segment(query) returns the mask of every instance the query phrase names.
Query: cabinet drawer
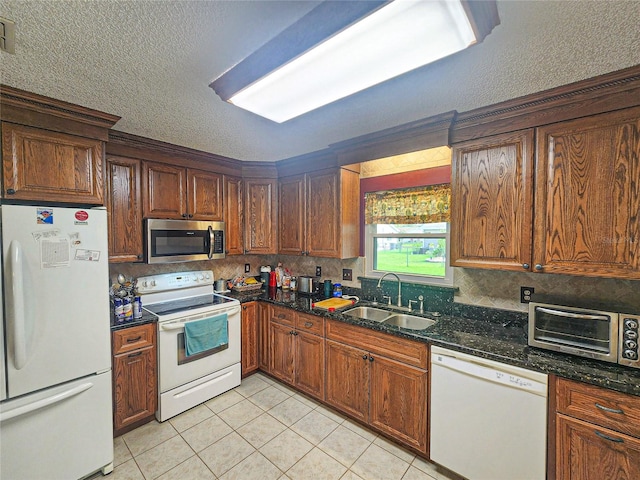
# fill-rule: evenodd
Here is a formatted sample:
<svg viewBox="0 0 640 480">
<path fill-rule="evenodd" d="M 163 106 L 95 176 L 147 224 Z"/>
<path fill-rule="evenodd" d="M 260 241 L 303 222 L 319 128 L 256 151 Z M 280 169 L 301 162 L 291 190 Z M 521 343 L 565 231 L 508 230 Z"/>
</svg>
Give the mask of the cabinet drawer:
<svg viewBox="0 0 640 480">
<path fill-rule="evenodd" d="M 557 411 L 564 414 L 624 433 L 640 438 L 640 397 L 633 396 L 578 382 L 558 378 L 556 388 Z"/>
<path fill-rule="evenodd" d="M 298 330 L 307 331 L 315 334 L 320 336 L 324 336 L 324 318 L 318 316 L 299 313 L 298 312 L 296 320 L 296 327 Z"/>
<path fill-rule="evenodd" d="M 154 345 L 155 333 L 155 324 L 151 323 L 143 325 L 114 331 L 113 334 L 113 355 L 116 355 L 138 349 Z"/>
<path fill-rule="evenodd" d="M 428 350 L 426 344 L 363 328 L 336 321 L 328 320 L 326 328 L 326 338 L 349 344 L 366 350 L 372 353 L 379 354 L 422 369 L 427 369 Z"/>
<path fill-rule="evenodd" d="M 272 309 L 272 315 L 271 319 L 279 323 L 285 324 L 290 326 L 294 326 L 295 322 L 296 315 L 296 311 L 291 309 L 274 306 Z"/>
</svg>

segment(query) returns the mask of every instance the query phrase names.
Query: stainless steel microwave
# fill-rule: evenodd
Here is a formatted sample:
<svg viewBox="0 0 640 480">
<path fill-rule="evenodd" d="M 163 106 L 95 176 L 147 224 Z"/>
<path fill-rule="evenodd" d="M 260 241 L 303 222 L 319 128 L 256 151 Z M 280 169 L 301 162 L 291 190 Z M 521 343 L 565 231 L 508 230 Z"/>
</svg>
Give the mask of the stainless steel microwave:
<svg viewBox="0 0 640 480">
<path fill-rule="evenodd" d="M 225 222 L 218 222 L 179 220 L 146 219 L 146 228 L 145 255 L 147 263 L 151 264 L 220 259 L 225 257 Z"/>
<path fill-rule="evenodd" d="M 638 339 L 640 316 L 604 310 L 562 306 L 552 304 L 531 302 L 529 306 L 528 345 L 550 350 L 562 352 L 633 367 L 640 368 Z"/>
</svg>

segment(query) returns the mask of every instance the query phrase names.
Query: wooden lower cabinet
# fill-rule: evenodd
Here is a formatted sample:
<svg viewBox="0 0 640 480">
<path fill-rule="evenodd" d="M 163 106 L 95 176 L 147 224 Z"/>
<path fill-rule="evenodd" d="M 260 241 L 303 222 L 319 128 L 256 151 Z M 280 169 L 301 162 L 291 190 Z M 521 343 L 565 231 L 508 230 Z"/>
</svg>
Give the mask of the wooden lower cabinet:
<svg viewBox="0 0 640 480">
<path fill-rule="evenodd" d="M 156 333 L 155 324 L 147 324 L 115 331 L 112 334 L 113 367 L 114 423 L 114 438 L 153 419 L 157 408 L 157 384 Z"/>
<path fill-rule="evenodd" d="M 259 367 L 258 350 L 259 352 L 258 337 L 258 330 L 259 326 L 258 317 L 258 310 L 257 301 L 245 303 L 242 306 L 241 341 L 241 369 L 243 377 L 257 370 Z"/>
<path fill-rule="evenodd" d="M 270 315 L 271 308 L 269 304 L 258 302 L 259 339 L 258 358 L 259 365 L 259 369 L 268 373 L 271 371 L 270 366 L 270 323 L 271 313 Z"/>
<path fill-rule="evenodd" d="M 358 420 L 368 423 L 369 403 L 369 374 L 368 355 L 366 351 L 337 342 L 326 340 L 327 374 L 326 401 L 330 404 Z"/>
<path fill-rule="evenodd" d="M 325 349 L 324 336 L 313 332 L 324 332 L 324 324 L 321 317 L 306 315 L 301 315 L 303 321 L 299 323 L 298 315 L 294 310 L 277 307 L 272 307 L 271 312 L 272 313 L 269 331 L 270 337 L 270 373 L 277 378 L 316 398 L 324 399 L 325 383 Z"/>
<path fill-rule="evenodd" d="M 552 424 L 555 423 L 555 438 L 550 436 L 549 455 L 552 463 L 549 470 L 550 480 L 555 476 L 555 480 L 598 480 L 607 479 L 628 480 L 640 478 L 640 397 L 625 394 L 579 382 L 554 377 L 551 384 L 554 394 L 552 398 Z"/>
<path fill-rule="evenodd" d="M 563 415 L 559 415 L 557 421 L 557 438 L 556 479 L 561 480 L 594 480 L 613 479 L 628 480 L 640 478 L 640 439 L 629 436 Z"/>
<path fill-rule="evenodd" d="M 427 452 L 427 372 L 426 367 L 427 349 L 426 345 L 330 320 L 327 324 L 326 402 L 356 419 L 366 423 L 377 430 L 422 453 Z"/>
<path fill-rule="evenodd" d="M 370 381 L 371 394 L 370 399 L 370 424 L 381 431 L 422 452 L 426 452 L 427 438 L 427 375 L 426 371 L 392 360 L 383 357 L 370 355 L 371 362 Z"/>
</svg>

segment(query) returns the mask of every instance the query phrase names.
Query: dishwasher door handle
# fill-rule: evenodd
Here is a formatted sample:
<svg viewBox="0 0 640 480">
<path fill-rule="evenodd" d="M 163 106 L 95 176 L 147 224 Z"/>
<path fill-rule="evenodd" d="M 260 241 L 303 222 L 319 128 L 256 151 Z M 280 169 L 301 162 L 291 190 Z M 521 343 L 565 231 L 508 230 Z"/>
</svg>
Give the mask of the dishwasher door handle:
<svg viewBox="0 0 640 480">
<path fill-rule="evenodd" d="M 431 359 L 432 366 L 440 366 L 459 373 L 482 380 L 509 387 L 529 392 L 546 398 L 548 390 L 546 383 L 539 382 L 513 373 L 502 371 L 491 366 L 487 366 L 477 363 L 459 359 L 455 357 L 438 353 L 433 353 Z"/>
</svg>

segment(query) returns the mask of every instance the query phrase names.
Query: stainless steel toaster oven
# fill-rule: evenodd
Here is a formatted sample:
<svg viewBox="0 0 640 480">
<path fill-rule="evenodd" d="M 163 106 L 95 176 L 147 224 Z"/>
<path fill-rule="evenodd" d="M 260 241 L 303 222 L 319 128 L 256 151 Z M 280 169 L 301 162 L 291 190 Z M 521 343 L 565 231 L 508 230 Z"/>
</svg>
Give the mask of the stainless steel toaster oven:
<svg viewBox="0 0 640 480">
<path fill-rule="evenodd" d="M 536 347 L 634 367 L 640 369 L 638 339 L 640 315 L 601 310 L 533 302 L 529 304 L 528 345 Z"/>
</svg>

